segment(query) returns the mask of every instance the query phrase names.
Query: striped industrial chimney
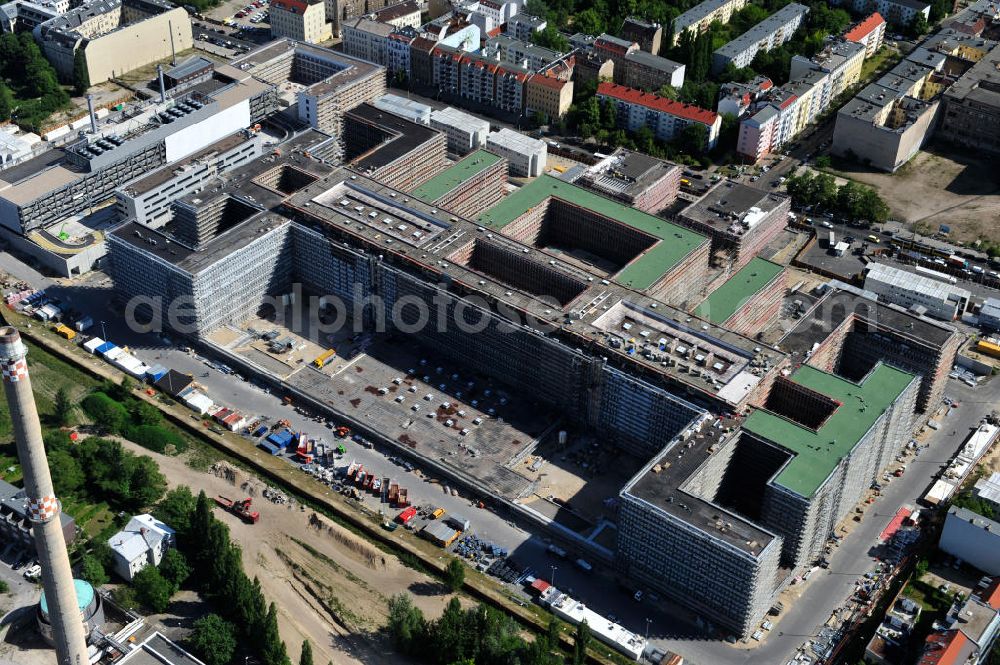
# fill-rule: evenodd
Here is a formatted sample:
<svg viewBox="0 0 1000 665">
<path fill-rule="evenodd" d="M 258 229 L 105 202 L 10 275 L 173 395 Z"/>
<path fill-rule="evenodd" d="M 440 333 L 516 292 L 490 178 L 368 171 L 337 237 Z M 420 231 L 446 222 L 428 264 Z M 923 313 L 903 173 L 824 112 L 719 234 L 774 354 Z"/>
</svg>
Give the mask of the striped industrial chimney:
<svg viewBox="0 0 1000 665">
<path fill-rule="evenodd" d="M 29 518 L 32 524 L 37 551 L 59 665 L 87 665 L 89 661 L 83 622 L 78 604 L 69 558 L 59 516 L 61 506 L 55 497 L 45 452 L 40 424 L 28 374 L 26 359 L 27 350 L 14 326 L 0 327 L 0 366 L 14 431 L 18 456 L 22 468 L 25 490 L 27 494 Z"/>
</svg>

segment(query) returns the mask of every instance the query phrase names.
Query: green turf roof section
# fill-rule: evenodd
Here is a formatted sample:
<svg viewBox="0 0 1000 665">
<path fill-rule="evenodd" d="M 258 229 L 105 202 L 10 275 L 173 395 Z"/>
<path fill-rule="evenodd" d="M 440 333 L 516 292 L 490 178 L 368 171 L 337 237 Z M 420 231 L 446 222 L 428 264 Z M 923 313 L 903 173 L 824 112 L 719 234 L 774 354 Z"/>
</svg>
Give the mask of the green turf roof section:
<svg viewBox="0 0 1000 665">
<path fill-rule="evenodd" d="M 865 378 L 862 383 L 857 384 L 807 365 L 801 367 L 791 376 L 794 382 L 827 396 L 841 403 L 820 427 L 815 431 L 770 412 L 758 409 L 751 414 L 744 424 L 745 429 L 789 450 L 795 455 L 775 479 L 775 483 L 805 497 L 812 497 L 843 458 L 849 454 L 877 420 L 896 400 L 914 378 L 910 373 L 880 363 Z"/>
<path fill-rule="evenodd" d="M 694 311 L 695 315 L 716 324 L 721 324 L 727 320 L 748 301 L 767 286 L 783 270 L 782 266 L 760 258 L 755 257 L 745 266 L 719 288 L 712 292 Z"/>
<path fill-rule="evenodd" d="M 481 149 L 471 153 L 444 171 L 435 176 L 416 189 L 412 191 L 410 195 L 429 203 L 434 202 L 463 183 L 500 161 L 500 157 Z"/>
<path fill-rule="evenodd" d="M 498 231 L 551 196 L 609 217 L 653 236 L 658 240 L 652 247 L 629 263 L 616 275 L 615 280 L 622 285 L 639 290 L 648 289 L 696 248 L 707 240 L 704 236 L 663 219 L 643 212 L 598 195 L 588 190 L 547 175 L 542 175 L 530 183 L 519 188 L 480 216 L 479 223 Z"/>
</svg>

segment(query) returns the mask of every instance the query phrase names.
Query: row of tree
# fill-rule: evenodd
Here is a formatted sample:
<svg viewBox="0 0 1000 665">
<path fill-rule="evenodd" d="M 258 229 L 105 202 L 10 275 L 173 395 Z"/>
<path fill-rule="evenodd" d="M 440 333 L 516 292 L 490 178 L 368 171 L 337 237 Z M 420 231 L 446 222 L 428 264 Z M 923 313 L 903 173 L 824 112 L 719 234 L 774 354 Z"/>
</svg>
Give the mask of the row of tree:
<svg viewBox="0 0 1000 665">
<path fill-rule="evenodd" d="M 238 635 L 263 665 L 290 665 L 285 645 L 278 631 L 276 605 L 267 602 L 258 579 L 251 580 L 243 570 L 240 547 L 231 541 L 228 527 L 212 515 L 212 503 L 203 491 L 195 498 L 187 487 L 182 486 L 170 491 L 156 507 L 154 514 L 175 529 L 179 550 L 183 553 L 192 572 L 190 579 L 196 589 L 216 607 L 219 618 L 201 626 L 192 646 L 208 665 L 225 665 L 232 657 Z"/>
<path fill-rule="evenodd" d="M 69 95 L 60 85 L 55 71 L 45 58 L 30 32 L 17 35 L 7 33 L 0 36 L 0 121 L 11 119 L 32 130 L 37 130 L 42 122 L 52 113 L 66 106 L 70 100 Z"/>
<path fill-rule="evenodd" d="M 536 636 L 533 641 L 526 641 L 521 635 L 523 631 L 513 618 L 498 610 L 482 605 L 463 610 L 458 598 L 452 598 L 441 617 L 435 621 L 428 621 L 407 594 L 398 594 L 389 600 L 389 617 L 387 630 L 396 649 L 402 654 L 429 665 L 508 665 L 512 663 L 523 665 L 563 665 L 567 662 L 559 646 L 559 621 L 552 619 L 547 634 Z M 586 651 L 592 637 L 585 622 L 577 626 L 570 662 L 574 665 L 582 665 L 586 659 Z"/>
<path fill-rule="evenodd" d="M 798 207 L 810 206 L 819 211 L 838 212 L 850 221 L 858 222 L 879 223 L 885 222 L 889 217 L 890 211 L 889 207 L 873 188 L 850 181 L 838 187 L 833 176 L 825 173 L 815 173 L 808 171 L 802 174 L 790 176 L 785 183 L 787 191 Z"/>
</svg>

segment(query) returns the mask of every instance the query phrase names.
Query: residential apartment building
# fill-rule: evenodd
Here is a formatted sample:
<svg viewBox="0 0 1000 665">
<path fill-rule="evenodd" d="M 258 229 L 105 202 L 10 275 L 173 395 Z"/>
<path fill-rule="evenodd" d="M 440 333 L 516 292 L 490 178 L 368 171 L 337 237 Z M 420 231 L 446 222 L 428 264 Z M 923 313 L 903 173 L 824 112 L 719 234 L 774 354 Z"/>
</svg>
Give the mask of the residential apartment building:
<svg viewBox="0 0 1000 665">
<path fill-rule="evenodd" d="M 533 177 L 540 176 L 544 171 L 547 160 L 547 147 L 544 141 L 537 139 L 531 138 L 513 130 L 504 128 L 487 136 L 486 150 L 507 160 L 510 175 L 517 177 Z"/>
<path fill-rule="evenodd" d="M 1000 153 L 1000 46 L 995 46 L 958 79 L 944 94 L 939 134 L 942 139 L 963 147 L 996 155 Z"/>
<path fill-rule="evenodd" d="M 390 24 L 376 21 L 365 16 L 343 22 L 341 30 L 344 53 L 350 56 L 363 59 L 387 67 L 389 59 L 389 44 L 392 37 L 396 32 L 396 28 Z"/>
<path fill-rule="evenodd" d="M 390 77 L 397 77 L 402 76 L 407 82 L 412 78 L 411 63 L 411 56 L 412 44 L 419 37 L 416 29 L 409 27 L 395 29 L 397 30 L 390 34 L 385 46 L 386 54 L 386 61 L 385 66 Z"/>
<path fill-rule="evenodd" d="M 780 88 L 772 89 L 763 95 L 751 107 L 751 115 L 741 120 L 736 152 L 745 160 L 752 163 L 758 161 L 765 155 L 776 151 L 789 142 L 822 112 L 826 110 L 835 98 L 859 81 L 866 50 L 864 44 L 839 40 L 829 45 L 822 51 L 809 59 L 799 56 L 793 58 L 790 71 L 791 80 Z"/>
<path fill-rule="evenodd" d="M 34 30 L 35 38 L 47 60 L 51 63 L 62 80 L 72 80 L 77 52 L 81 50 L 91 85 L 95 85 L 151 63 L 168 58 L 172 53 L 194 48 L 191 22 L 184 9 L 164 0 L 103 0 L 82 5 L 43 23 Z"/>
<path fill-rule="evenodd" d="M 792 3 L 782 8 L 766 19 L 762 21 L 740 36 L 713 52 L 712 67 L 713 73 L 719 73 L 730 63 L 739 69 L 749 66 L 758 52 L 766 52 L 790 40 L 795 31 L 799 28 L 809 10 L 806 6 L 796 3 Z"/>
<path fill-rule="evenodd" d="M 502 34 L 487 40 L 482 53 L 492 56 L 498 55 L 500 60 L 505 63 L 517 65 L 533 71 L 539 70 L 562 58 L 564 54 L 547 48 L 542 47 Z"/>
<path fill-rule="evenodd" d="M 548 25 L 545 19 L 527 14 L 519 13 L 507 21 L 505 30 L 507 35 L 515 39 L 527 42 L 530 42 L 533 35 L 545 29 Z"/>
<path fill-rule="evenodd" d="M 679 89 L 684 83 L 685 65 L 642 50 L 638 42 L 631 41 L 603 33 L 593 43 L 590 52 L 601 58 L 610 59 L 613 63 L 613 81 L 620 85 L 647 90 L 657 90 L 665 84 Z"/>
<path fill-rule="evenodd" d="M 768 78 L 761 75 L 745 83 L 731 82 L 723 84 L 720 88 L 719 99 L 716 110 L 721 114 L 732 114 L 738 118 L 743 116 L 751 107 L 754 103 L 760 100 L 764 94 L 773 89 L 773 82 Z"/>
<path fill-rule="evenodd" d="M 490 129 L 490 125 L 487 120 L 465 113 L 452 107 L 446 107 L 445 109 L 433 111 L 431 115 L 431 127 L 445 133 L 448 151 L 455 154 L 464 155 L 471 151 L 485 146 Z"/>
<path fill-rule="evenodd" d="M 946 321 L 950 321 L 960 318 L 970 305 L 971 294 L 968 290 L 884 264 L 870 263 L 865 266 L 865 289 L 879 295 L 881 301 L 896 304 L 908 309 L 913 308 L 928 316 Z"/>
<path fill-rule="evenodd" d="M 877 12 L 889 23 L 899 27 L 904 27 L 910 25 L 918 14 L 922 14 L 928 21 L 930 17 L 930 3 L 920 0 L 830 0 L 831 5 L 844 7 L 856 14 L 861 14 L 865 15 Z"/>
<path fill-rule="evenodd" d="M 952 506 L 948 512 L 938 545 L 941 550 L 960 559 L 986 574 L 1000 576 L 1000 523 L 982 516 L 968 509 Z"/>
<path fill-rule="evenodd" d="M 384 8 L 396 3 L 392 0 L 324 0 L 326 19 L 330 22 L 333 36 L 337 37 L 341 36 L 342 24 L 347 21 L 366 15 L 373 14 Z"/>
<path fill-rule="evenodd" d="M 615 66 L 613 71 L 614 81 L 620 85 L 647 90 L 658 90 L 665 84 L 677 89 L 684 85 L 686 65 L 640 50 L 636 50 L 614 61 Z"/>
<path fill-rule="evenodd" d="M 942 71 L 948 58 L 946 54 L 919 47 L 877 81 L 867 86 L 837 112 L 831 152 L 839 156 L 853 158 L 885 171 L 894 172 L 909 160 L 922 146 L 930 136 L 936 123 L 940 102 L 940 93 L 948 82 Z"/>
<path fill-rule="evenodd" d="M 505 112 L 520 114 L 524 111 L 526 84 L 533 73 L 528 69 L 515 65 L 498 62 L 478 54 L 463 54 L 458 63 L 457 71 L 459 95 L 463 98 L 478 103 L 486 104 Z"/>
<path fill-rule="evenodd" d="M 858 23 L 852 26 L 844 35 L 845 40 L 864 44 L 866 49 L 865 55 L 866 59 L 874 55 L 882 47 L 886 28 L 886 21 L 878 12 L 874 12 Z"/>
<path fill-rule="evenodd" d="M 638 17 L 630 16 L 624 20 L 618 34 L 622 39 L 637 43 L 642 50 L 653 55 L 658 55 L 661 47 L 663 31 L 663 27 L 659 23 L 648 21 Z"/>
<path fill-rule="evenodd" d="M 271 32 L 273 38 L 285 37 L 310 44 L 317 44 L 331 39 L 332 33 L 329 25 L 326 21 L 325 6 L 323 0 L 273 0 L 269 8 Z"/>
<path fill-rule="evenodd" d="M 375 20 L 381 22 L 389 24 L 396 28 L 410 27 L 415 29 L 421 27 L 421 10 L 417 2 L 413 0 L 406 0 L 406 1 L 377 10 L 374 14 Z"/>
<path fill-rule="evenodd" d="M 641 126 L 650 128 L 658 140 L 670 141 L 677 137 L 688 125 L 698 123 L 706 128 L 707 149 L 714 147 L 717 141 L 721 125 L 721 116 L 714 112 L 695 106 L 675 101 L 653 94 L 607 82 L 599 83 L 597 94 L 599 100 L 603 103 L 615 104 L 619 127 L 635 133 Z"/>
<path fill-rule="evenodd" d="M 676 45 L 682 34 L 689 31 L 697 34 L 705 31 L 711 23 L 717 21 L 723 24 L 728 23 L 733 13 L 747 6 L 748 0 L 705 0 L 689 10 L 685 11 L 674 20 L 670 46 Z"/>
<path fill-rule="evenodd" d="M 602 55 L 587 51 L 583 51 L 574 54 L 574 66 L 573 79 L 577 84 L 582 85 L 589 83 L 596 83 L 601 80 L 608 81 L 613 80 L 614 72 L 614 61 Z"/>
<path fill-rule="evenodd" d="M 531 114 L 538 113 L 545 117 L 550 123 L 565 116 L 573 102 L 574 82 L 563 80 L 543 74 L 533 74 L 527 81 L 525 88 L 525 114 Z"/>
</svg>

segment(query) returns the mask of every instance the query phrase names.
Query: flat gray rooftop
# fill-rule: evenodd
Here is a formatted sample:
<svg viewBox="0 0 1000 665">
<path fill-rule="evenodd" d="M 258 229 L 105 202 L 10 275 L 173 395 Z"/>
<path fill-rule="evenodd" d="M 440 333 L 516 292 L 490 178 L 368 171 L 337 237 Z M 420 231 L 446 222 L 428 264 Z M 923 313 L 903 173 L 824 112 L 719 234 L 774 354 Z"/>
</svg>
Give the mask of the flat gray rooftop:
<svg viewBox="0 0 1000 665">
<path fill-rule="evenodd" d="M 704 427 L 702 432 L 694 435 L 686 442 L 678 441 L 654 460 L 653 464 L 642 471 L 623 492 L 649 503 L 682 521 L 748 554 L 757 556 L 776 536 L 744 518 L 680 489 L 685 483 L 718 448 L 724 428 Z M 728 441 L 725 445 L 735 445 L 735 441 Z"/>
</svg>

